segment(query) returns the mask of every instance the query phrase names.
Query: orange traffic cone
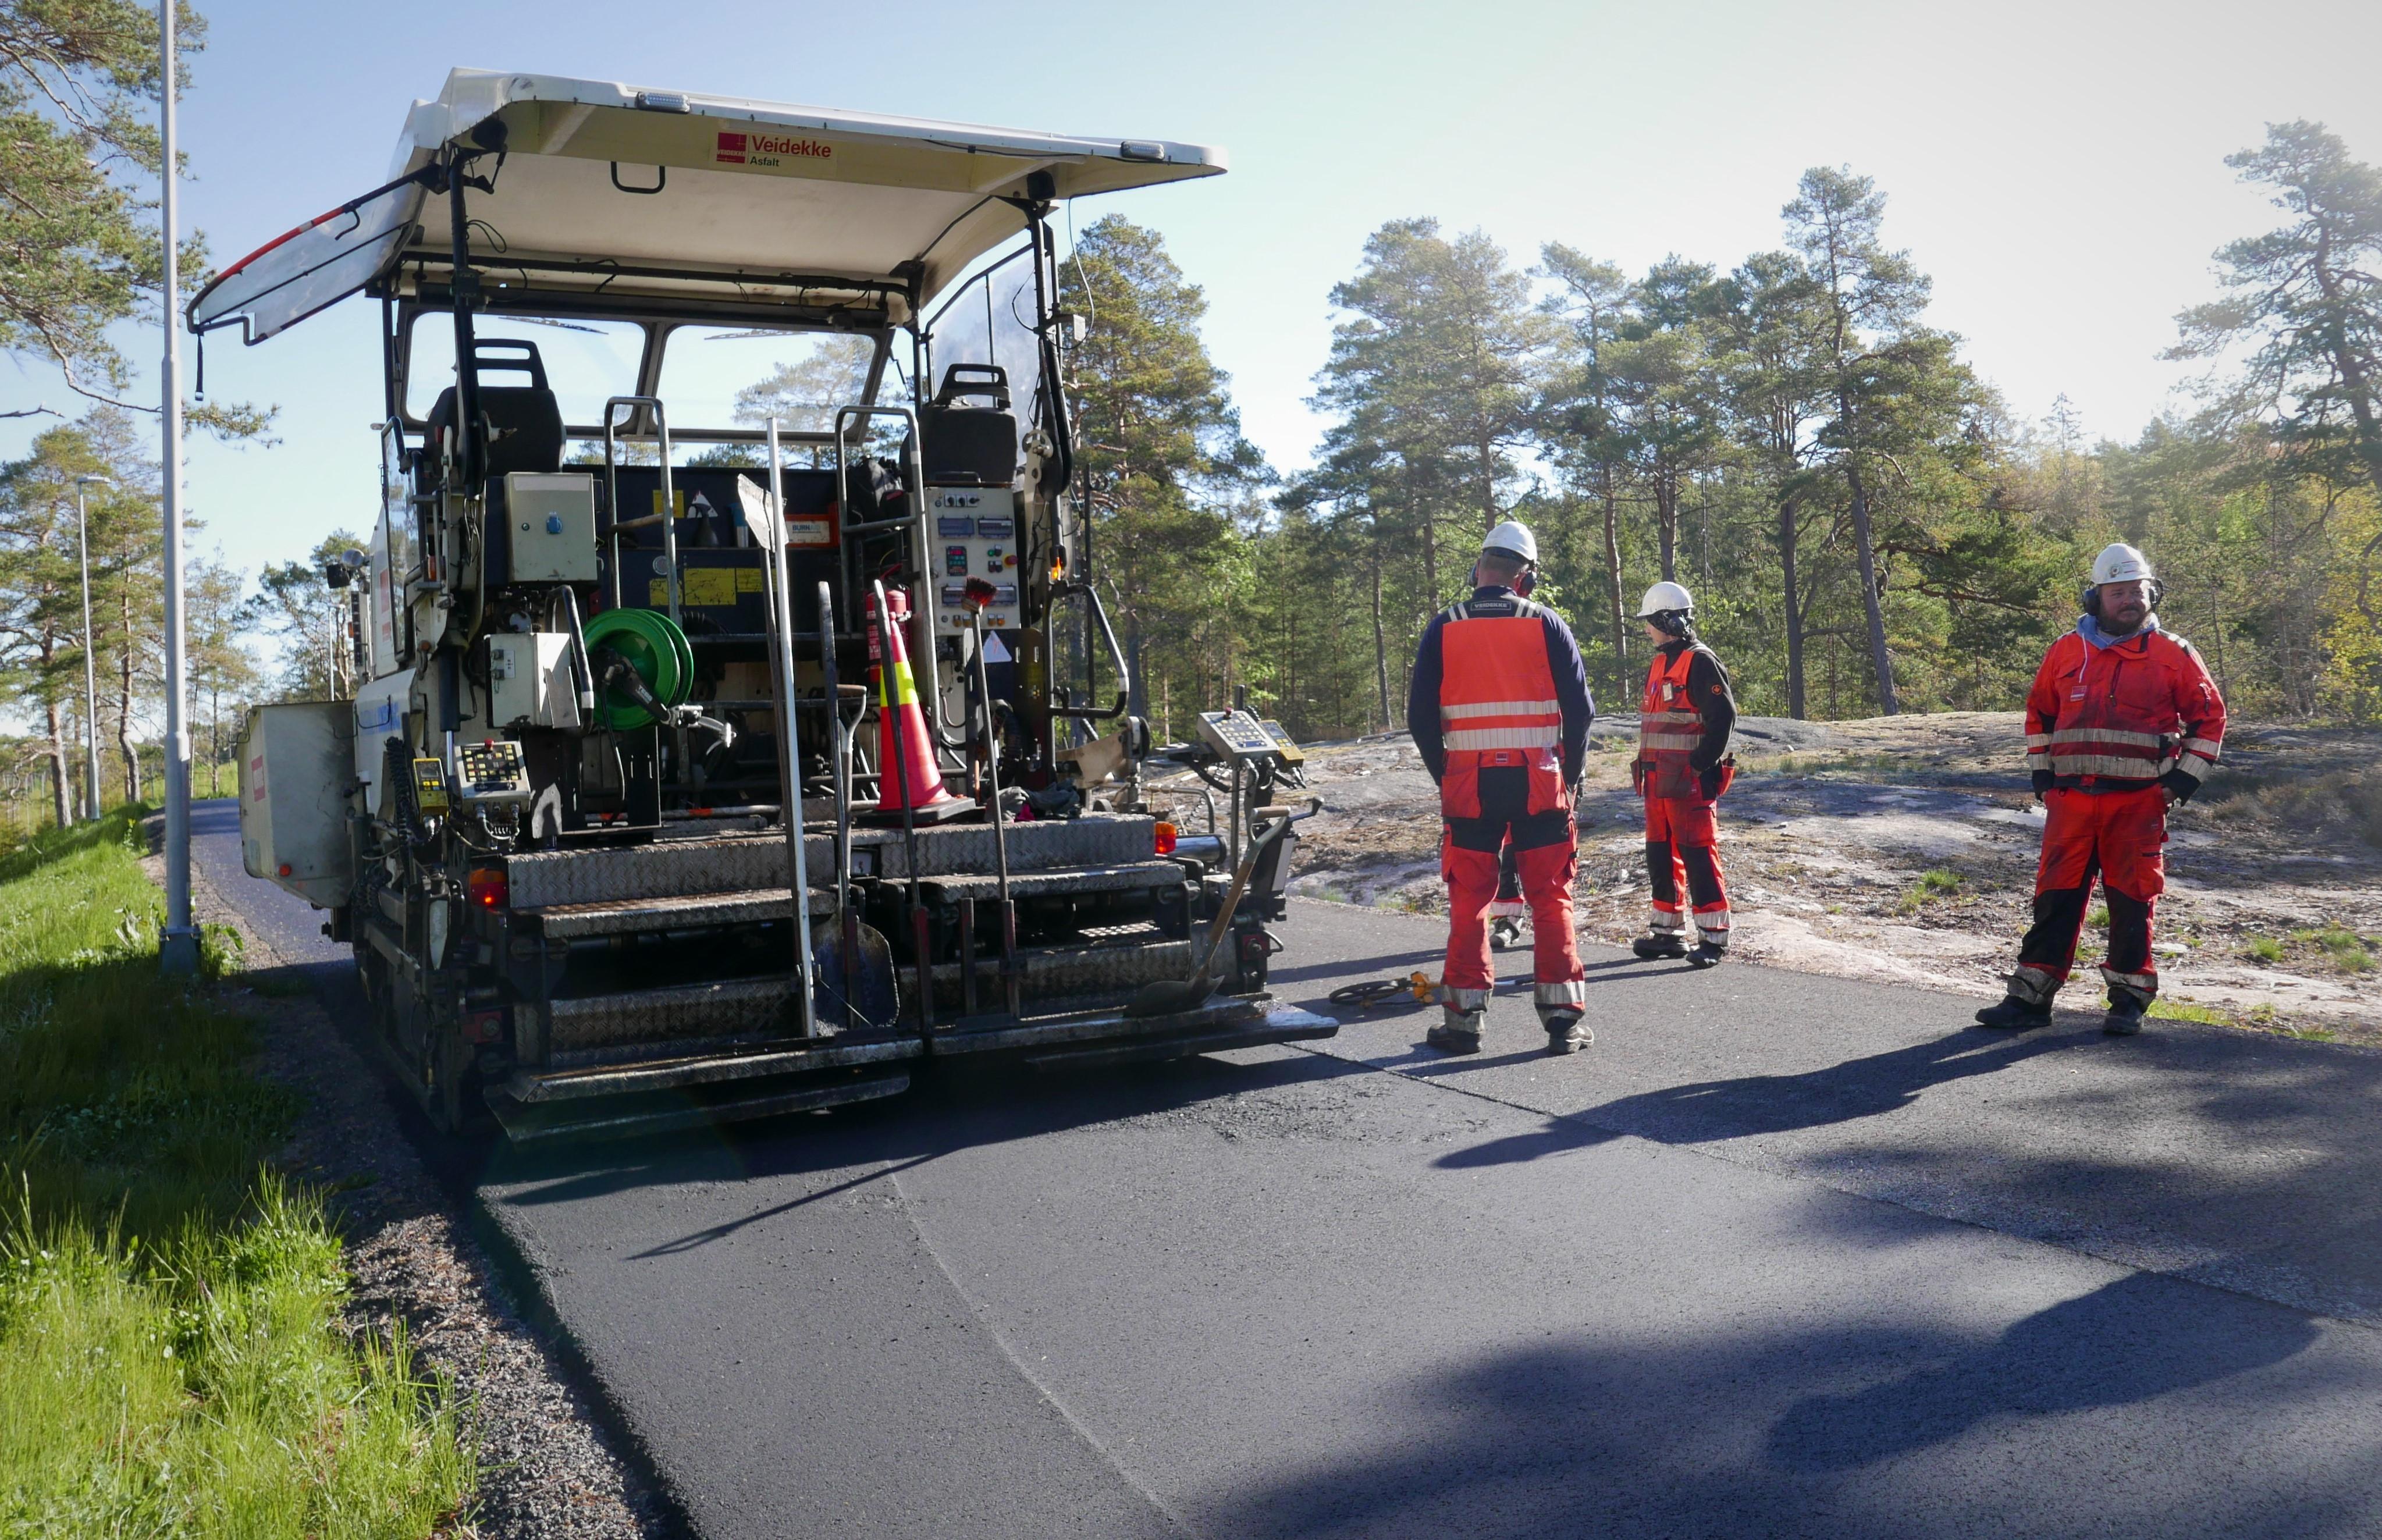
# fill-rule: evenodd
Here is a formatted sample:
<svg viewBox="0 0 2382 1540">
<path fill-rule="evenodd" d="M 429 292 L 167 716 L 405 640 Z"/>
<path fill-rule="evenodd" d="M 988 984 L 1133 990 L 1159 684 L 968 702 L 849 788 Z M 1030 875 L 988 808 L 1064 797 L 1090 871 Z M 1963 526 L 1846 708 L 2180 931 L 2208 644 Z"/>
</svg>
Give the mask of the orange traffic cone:
<svg viewBox="0 0 2382 1540">
<path fill-rule="evenodd" d="M 906 811 L 919 821 L 939 821 L 974 811 L 976 803 L 948 792 L 937 764 L 907 654 L 903 632 L 908 615 L 907 593 L 897 588 L 884 593 L 889 622 L 870 627 L 871 654 L 878 674 L 879 797 L 874 816 L 897 819 Z"/>
</svg>

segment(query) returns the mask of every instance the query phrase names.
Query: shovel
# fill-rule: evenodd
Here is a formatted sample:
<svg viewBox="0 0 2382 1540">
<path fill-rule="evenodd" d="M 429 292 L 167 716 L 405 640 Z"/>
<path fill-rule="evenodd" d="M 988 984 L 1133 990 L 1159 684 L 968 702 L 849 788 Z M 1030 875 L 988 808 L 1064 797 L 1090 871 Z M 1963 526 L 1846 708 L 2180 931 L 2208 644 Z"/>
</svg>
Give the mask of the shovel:
<svg viewBox="0 0 2382 1540">
<path fill-rule="evenodd" d="M 1289 807 L 1269 807 L 1257 810 L 1251 821 L 1269 821 L 1263 831 L 1254 836 L 1210 928 L 1206 950 L 1196 972 L 1186 980 L 1160 980 L 1145 984 L 1123 1008 L 1124 1017 L 1137 1019 L 1191 1010 L 1206 1001 L 1219 985 L 1210 972 L 1215 957 L 1258 862 L 1267 846 L 1295 821 Z"/>
</svg>

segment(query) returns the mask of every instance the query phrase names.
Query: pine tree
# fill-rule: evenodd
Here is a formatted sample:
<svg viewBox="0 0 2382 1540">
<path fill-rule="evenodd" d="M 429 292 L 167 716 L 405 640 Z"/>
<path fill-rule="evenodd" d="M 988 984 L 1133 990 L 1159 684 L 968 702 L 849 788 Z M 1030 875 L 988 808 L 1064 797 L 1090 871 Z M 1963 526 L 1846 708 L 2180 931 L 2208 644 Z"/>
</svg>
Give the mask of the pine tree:
<svg viewBox="0 0 2382 1540">
<path fill-rule="evenodd" d="M 1907 336 L 1928 300 L 1931 284 L 1903 252 L 1888 251 L 1881 238 L 1885 200 L 1870 179 L 1838 168 L 1815 167 L 1803 174 L 1797 197 L 1783 209 L 1790 238 L 1817 287 L 1828 327 L 1823 359 L 1834 413 L 1823 434 L 1847 489 L 1876 699 L 1884 715 L 1899 711 L 1884 610 L 1884 581 L 1878 567 L 1873 524 L 1872 420 L 1896 382 L 1877 368 L 1885 348 Z"/>
<path fill-rule="evenodd" d="M 1144 677 L 1154 668 L 1179 678 L 1214 680 L 1214 700 L 1223 699 L 1242 665 L 1240 641 L 1232 629 L 1248 555 L 1241 537 L 1254 524 L 1245 496 L 1271 479 L 1260 452 L 1242 435 L 1225 374 L 1212 364 L 1199 334 L 1206 297 L 1184 277 L 1157 234 L 1112 214 L 1084 229 L 1062 271 L 1061 304 L 1089 317 L 1088 335 L 1067 354 L 1076 408 L 1077 455 L 1092 527 L 1096 574 L 1114 604 L 1135 682 L 1135 711 L 1148 712 Z"/>
<path fill-rule="evenodd" d="M 2170 357 L 2220 359 L 2247 344 L 2239 375 L 2217 385 L 2219 413 L 2234 422 L 2263 416 L 2277 425 L 2278 442 L 2332 480 L 2361 474 L 2382 500 L 2382 171 L 2350 157 L 2345 142 L 2319 123 L 2270 124 L 2265 145 L 2227 157 L 2245 180 L 2276 189 L 2272 202 L 2293 217 L 2278 229 L 2229 243 L 2216 254 L 2230 298 L 2187 311 L 2178 318 L 2183 337 Z M 2359 554 L 2361 568 L 2369 568 L 2382 549 L 2381 533 Z"/>
<path fill-rule="evenodd" d="M 1561 322 L 1560 341 L 1539 409 L 1538 429 L 1550 458 L 1601 512 L 1602 576 L 1615 700 L 1628 698 L 1630 684 L 1619 507 L 1627 466 L 1627 444 L 1617 431 L 1614 373 L 1609 355 L 1629 320 L 1630 287 L 1619 267 L 1590 258 L 1559 242 L 1541 248 L 1542 272 L 1559 286 L 1541 307 Z"/>
</svg>

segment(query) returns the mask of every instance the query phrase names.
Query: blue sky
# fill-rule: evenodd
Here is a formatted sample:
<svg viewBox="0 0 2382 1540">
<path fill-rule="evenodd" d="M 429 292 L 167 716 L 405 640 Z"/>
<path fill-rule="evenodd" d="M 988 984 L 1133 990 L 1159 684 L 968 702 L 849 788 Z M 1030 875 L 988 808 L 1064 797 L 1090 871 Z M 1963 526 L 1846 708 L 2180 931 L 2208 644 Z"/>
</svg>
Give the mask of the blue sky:
<svg viewBox="0 0 2382 1540">
<path fill-rule="evenodd" d="M 1229 177 L 1082 204 L 1079 224 L 1111 207 L 1160 229 L 1212 306 L 1206 332 L 1255 439 L 1285 469 L 1306 462 L 1320 429 L 1303 404 L 1329 343 L 1329 287 L 1354 269 L 1365 236 L 1386 219 L 1432 214 L 1452 229 L 1483 227 L 1524 263 L 1553 238 L 1638 269 L 1673 251 L 1724 264 L 1778 241 L 1778 211 L 1807 165 L 1848 164 L 1888 192 L 1888 233 L 1935 278 L 1934 321 L 1967 336 L 1971 357 L 2022 417 L 2038 418 L 2065 391 L 2092 433 L 2128 436 L 2167 405 L 2181 369 L 2158 361 L 2176 311 L 2210 294 L 2210 251 L 2267 222 L 2270 212 L 2221 163 L 2276 119 L 2327 120 L 2364 159 L 2382 160 L 2382 95 L 2370 89 L 2382 6 L 2315 0 L 2277 9 L 2193 4 L 1774 5 L 1426 4 L 1133 6 L 509 4 L 463 7 L 203 1 L 213 31 L 184 106 L 187 217 L 226 262 L 381 179 L 406 106 L 462 64 L 1087 133 L 1186 140 L 1228 147 Z M 188 498 L 208 527 L 197 542 L 252 569 L 374 516 L 379 389 L 372 310 L 355 302 L 253 350 L 219 338 L 207 356 L 210 394 L 280 404 L 279 447 L 194 451 Z M 45 369 L 0 365 L 0 408 L 70 400 Z M 153 360 L 156 332 L 126 331 L 127 352 Z M 19 453 L 32 428 L 5 423 L 0 453 Z"/>
</svg>

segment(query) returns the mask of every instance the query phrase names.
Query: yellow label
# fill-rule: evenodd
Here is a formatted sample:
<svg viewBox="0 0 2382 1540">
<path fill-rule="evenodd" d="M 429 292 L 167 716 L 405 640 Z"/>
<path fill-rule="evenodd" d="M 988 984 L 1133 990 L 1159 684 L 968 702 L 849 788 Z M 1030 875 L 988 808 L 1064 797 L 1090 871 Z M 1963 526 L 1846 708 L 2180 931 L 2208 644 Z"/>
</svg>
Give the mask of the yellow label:
<svg viewBox="0 0 2382 1540">
<path fill-rule="evenodd" d="M 758 567 L 735 568 L 735 591 L 740 593 L 763 592 L 763 574 Z"/>
<path fill-rule="evenodd" d="M 675 508 L 678 515 L 683 517 L 686 513 L 688 495 L 685 492 L 673 489 L 673 495 Z M 657 515 L 661 513 L 664 506 L 662 493 L 657 487 L 652 494 L 652 512 Z"/>
<path fill-rule="evenodd" d="M 737 592 L 741 585 L 736 568 L 696 567 L 681 569 L 681 601 L 683 605 L 707 607 L 733 606 L 737 602 Z M 656 577 L 649 583 L 649 605 L 658 608 L 667 607 L 669 596 L 667 578 Z M 757 587 L 758 572 L 754 572 L 754 586 Z"/>
</svg>

